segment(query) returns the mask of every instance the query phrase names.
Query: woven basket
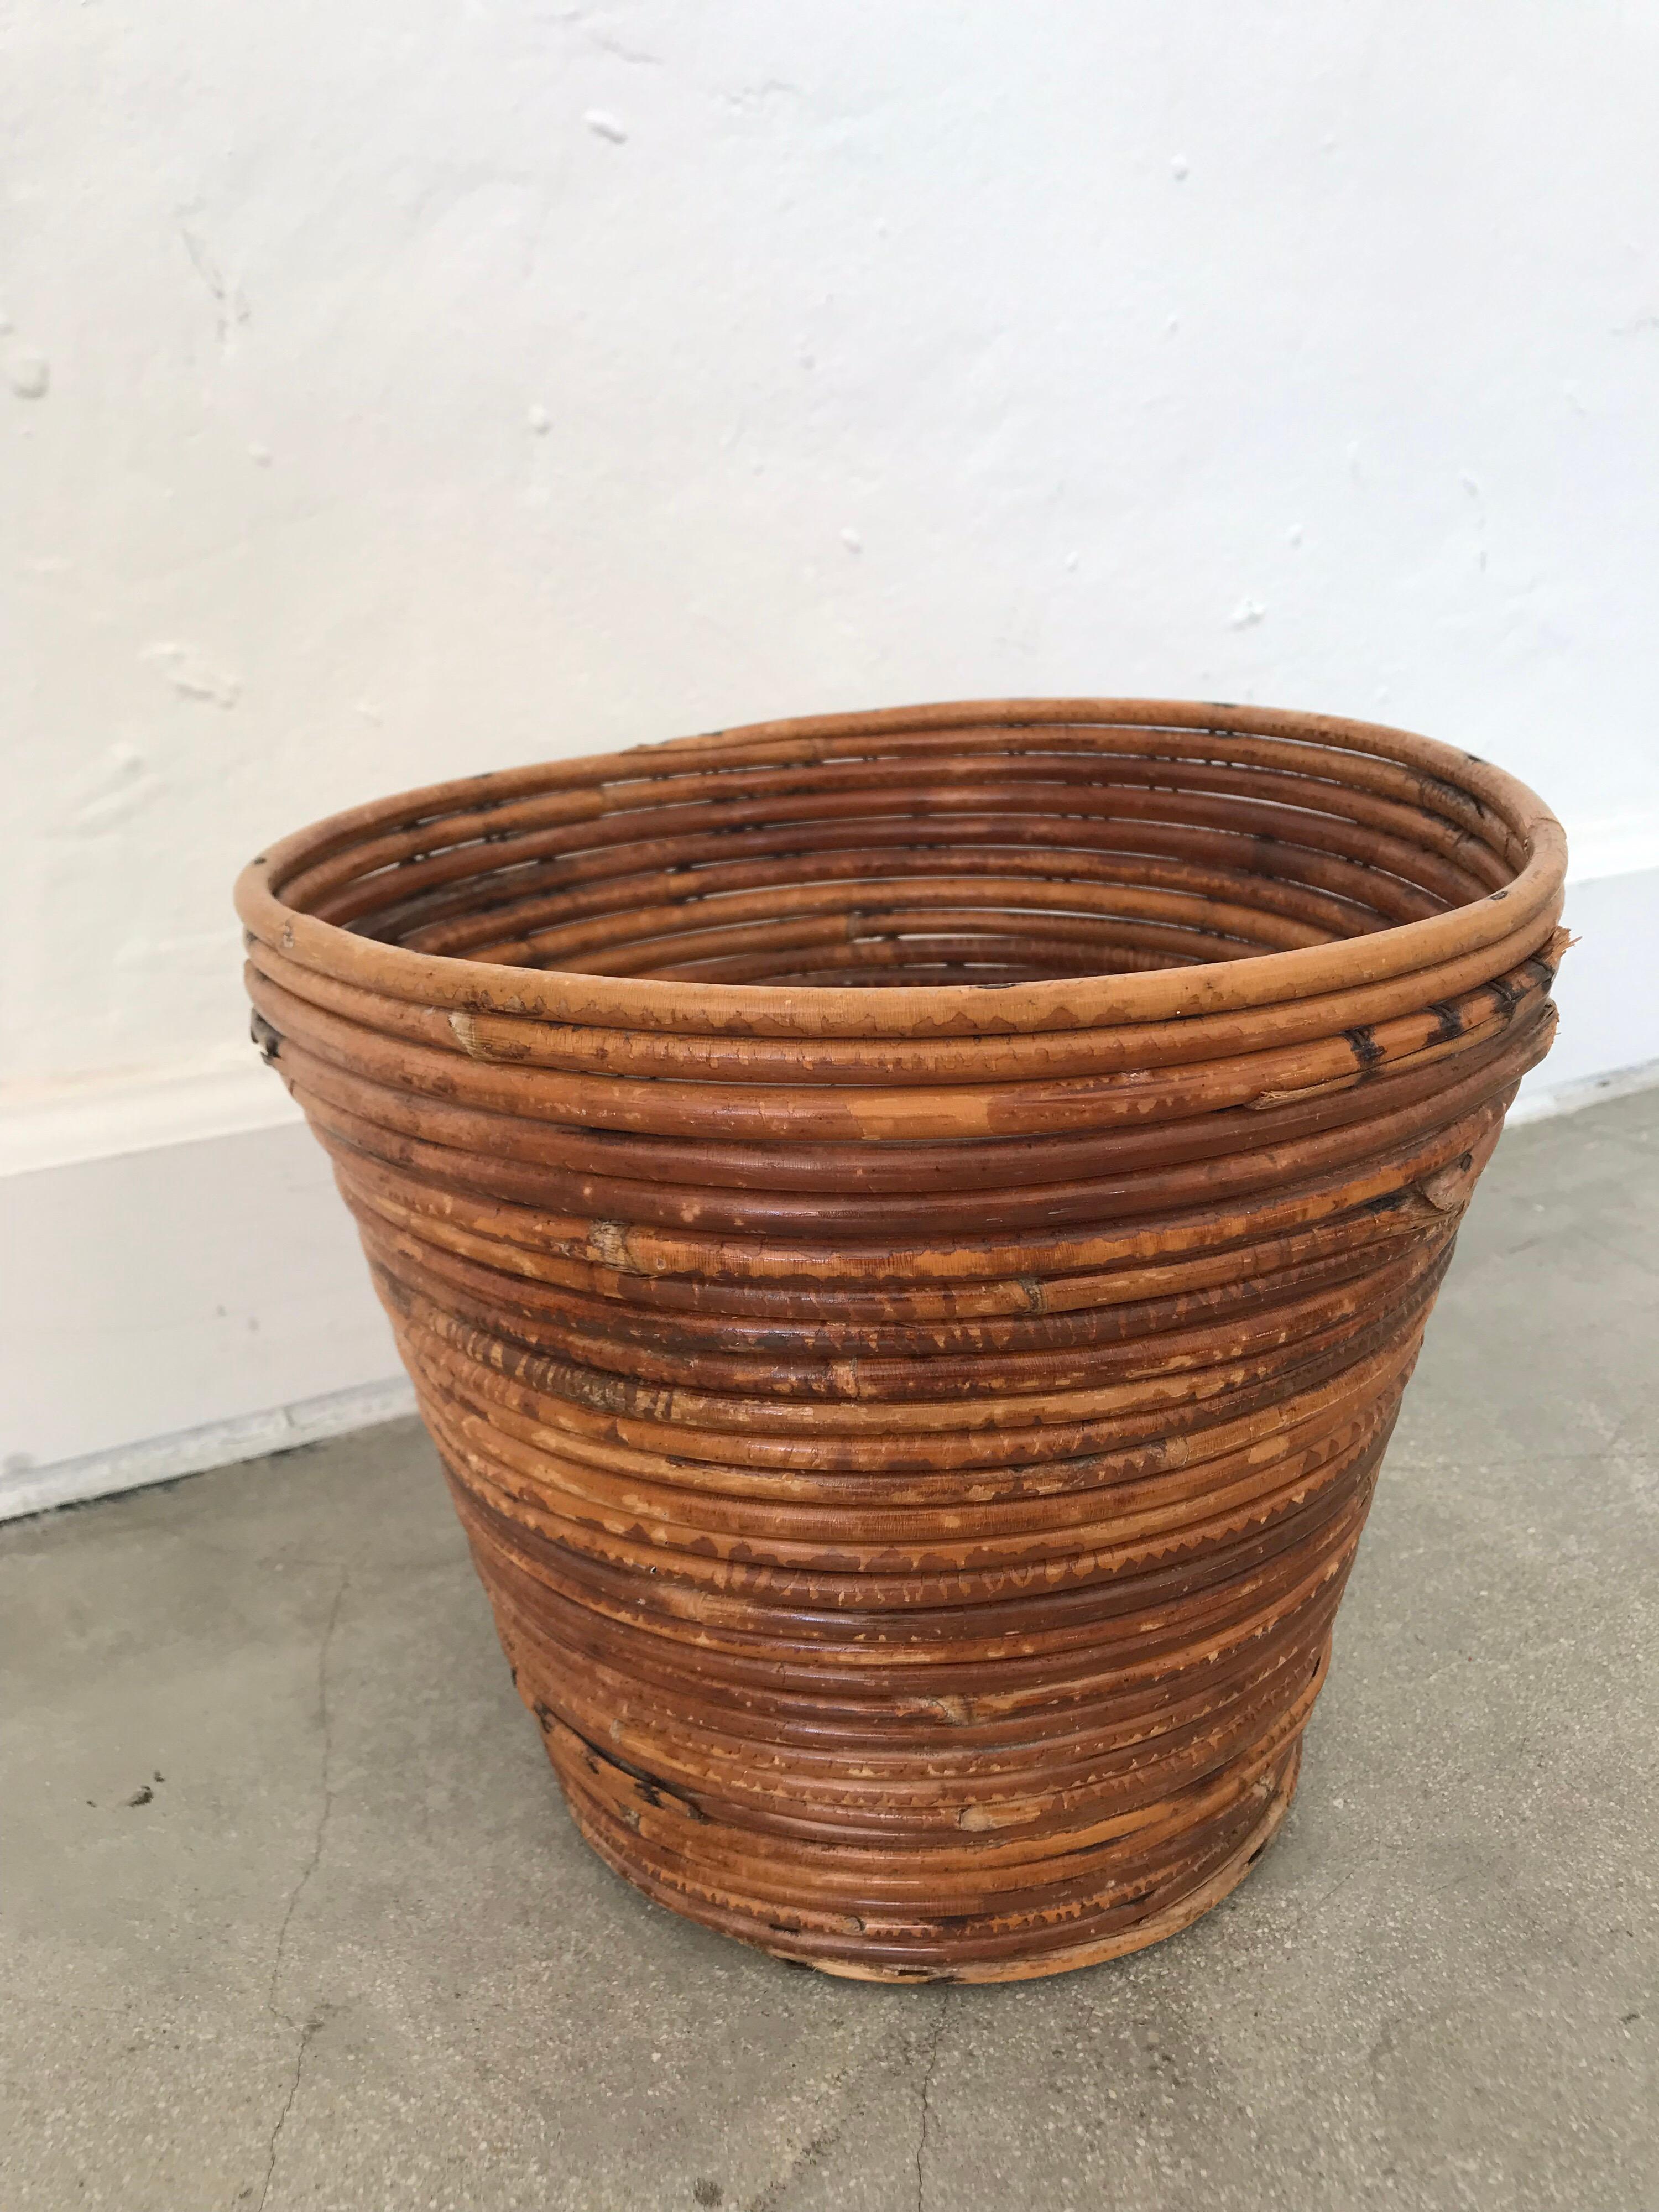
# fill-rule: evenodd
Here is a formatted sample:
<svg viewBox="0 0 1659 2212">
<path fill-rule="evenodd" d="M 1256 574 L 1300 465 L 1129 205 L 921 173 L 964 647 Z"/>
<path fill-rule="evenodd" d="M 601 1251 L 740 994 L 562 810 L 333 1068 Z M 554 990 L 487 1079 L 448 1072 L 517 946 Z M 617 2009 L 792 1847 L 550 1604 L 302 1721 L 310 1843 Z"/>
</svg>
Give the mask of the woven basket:
<svg viewBox="0 0 1659 2212">
<path fill-rule="evenodd" d="M 1565 843 L 1528 791 L 1473 757 L 1392 729 L 1249 708 L 1146 702 L 1042 701 L 957 705 L 787 723 L 461 781 L 358 809 L 283 841 L 240 879 L 256 1034 L 334 1158 L 514 1668 L 581 1832 L 610 1864 L 659 1902 L 781 1956 L 867 1978 L 989 1980 L 1056 1972 L 1141 1947 L 1189 1923 L 1237 1882 L 1283 1818 L 1371 1487 L 1461 1217 L 1520 1078 L 1549 1047 Z"/>
</svg>

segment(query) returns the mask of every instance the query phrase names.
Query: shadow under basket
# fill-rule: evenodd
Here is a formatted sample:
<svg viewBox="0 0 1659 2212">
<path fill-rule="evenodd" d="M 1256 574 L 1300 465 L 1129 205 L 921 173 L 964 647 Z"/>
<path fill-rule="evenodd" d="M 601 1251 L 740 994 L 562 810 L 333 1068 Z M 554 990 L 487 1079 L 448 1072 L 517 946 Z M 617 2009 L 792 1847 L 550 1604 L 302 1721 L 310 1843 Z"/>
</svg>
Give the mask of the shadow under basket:
<svg viewBox="0 0 1659 2212">
<path fill-rule="evenodd" d="M 1154 701 L 964 703 L 782 723 L 455 781 L 343 814 L 273 847 L 240 881 L 257 1036 L 332 1156 L 514 1669 L 581 1832 L 608 1863 L 659 1903 L 781 1957 L 869 1979 L 989 1981 L 1049 1974 L 1133 1950 L 1188 1924 L 1237 1883 L 1282 1820 L 1382 1452 L 1466 1205 L 1522 1076 L 1549 1048 L 1565 857 L 1560 826 L 1530 792 L 1474 757 L 1401 732 L 1310 715 Z"/>
</svg>

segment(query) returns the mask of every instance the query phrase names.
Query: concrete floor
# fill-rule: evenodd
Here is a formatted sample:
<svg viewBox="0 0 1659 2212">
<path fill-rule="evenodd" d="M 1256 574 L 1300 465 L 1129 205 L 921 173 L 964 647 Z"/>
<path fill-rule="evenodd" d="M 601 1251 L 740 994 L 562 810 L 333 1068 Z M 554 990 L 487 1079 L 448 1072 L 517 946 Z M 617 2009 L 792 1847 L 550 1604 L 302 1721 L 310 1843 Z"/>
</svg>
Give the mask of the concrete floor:
<svg viewBox="0 0 1659 2212">
<path fill-rule="evenodd" d="M 1659 1092 L 1508 1137 L 1475 1204 L 1362 1547 L 1297 1802 L 1282 1838 L 1224 1907 L 1158 1950 L 1062 1979 L 1000 1988 L 878 1990 L 788 1970 L 650 1907 L 589 1856 L 566 1821 L 532 1723 L 518 1705 L 423 1437 L 405 1424 L 0 1531 L 7 1695 L 6 2084 L 0 2124 L 0 2203 L 11 2212 L 457 2208 L 455 2211 L 1059 2212 L 1348 2212 L 1353 2207 L 1635 2212 L 1659 2206 L 1659 1784 L 1656 1780 Z"/>
</svg>

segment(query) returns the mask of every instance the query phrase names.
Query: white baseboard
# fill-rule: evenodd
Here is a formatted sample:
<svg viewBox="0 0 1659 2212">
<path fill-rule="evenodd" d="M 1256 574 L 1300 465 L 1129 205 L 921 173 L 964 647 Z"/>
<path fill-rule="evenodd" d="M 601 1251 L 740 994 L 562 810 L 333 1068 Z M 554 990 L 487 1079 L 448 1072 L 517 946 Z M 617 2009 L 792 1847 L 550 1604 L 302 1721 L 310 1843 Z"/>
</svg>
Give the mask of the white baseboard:
<svg viewBox="0 0 1659 2212">
<path fill-rule="evenodd" d="M 1562 963 L 1555 990 L 1561 1020 L 1549 1057 L 1526 1077 L 1510 1119 L 1520 1123 L 1593 1103 L 1609 1092 L 1583 1087 L 1612 1080 L 1630 1090 L 1642 1087 L 1642 1071 L 1659 1060 L 1659 994 L 1652 980 L 1659 967 L 1659 865 L 1624 874 L 1570 878 L 1564 920 L 1576 940 Z"/>
<path fill-rule="evenodd" d="M 412 1410 L 413 1401 L 327 1162 L 270 1071 L 255 1066 L 21 1098 L 0 1115 L 0 1351 L 7 1375 L 0 1450 L 0 1520 L 92 1498 L 344 1432 Z M 1510 1119 L 1517 1124 L 1562 1115 L 1659 1080 L 1659 866 L 1571 883 L 1566 919 L 1580 939 L 1560 972 L 1560 1036 L 1549 1060 L 1526 1079 Z"/>
<path fill-rule="evenodd" d="M 285 1123 L 0 1174 L 0 1357 L 6 1370 L 0 1446 L 0 1517 L 174 1474 L 264 1450 L 406 1409 L 408 1397 L 387 1398 L 400 1362 L 325 1153 L 301 1123 Z"/>
<path fill-rule="evenodd" d="M 411 1414 L 416 1410 L 413 1388 L 402 1374 L 381 1382 L 365 1384 L 266 1412 L 254 1413 L 33 1470 L 0 1473 L 0 1522 L 168 1481 L 188 1474 L 267 1456 Z"/>
<path fill-rule="evenodd" d="M 1659 1059 L 1635 1066 L 1541 1089 L 1520 1096 L 1506 1117 L 1506 1127 L 1523 1126 L 1659 1086 Z"/>
<path fill-rule="evenodd" d="M 167 1076 L 27 1086 L 9 1091 L 0 1118 L 0 1177 L 301 1123 L 301 1110 L 264 1062 L 247 1054 L 238 1065 L 206 1066 Z"/>
</svg>

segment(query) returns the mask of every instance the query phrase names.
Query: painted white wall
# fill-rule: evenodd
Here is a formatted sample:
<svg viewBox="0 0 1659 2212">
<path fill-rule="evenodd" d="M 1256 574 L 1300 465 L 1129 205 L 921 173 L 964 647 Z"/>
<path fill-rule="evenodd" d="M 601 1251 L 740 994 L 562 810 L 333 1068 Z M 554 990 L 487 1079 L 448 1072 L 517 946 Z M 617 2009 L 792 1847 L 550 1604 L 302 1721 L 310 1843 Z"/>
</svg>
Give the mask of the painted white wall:
<svg viewBox="0 0 1659 2212">
<path fill-rule="evenodd" d="M 1650 597 L 1659 501 L 1659 13 L 1598 0 L 1186 4 L 709 0 L 586 7 L 578 0 L 286 0 L 257 10 L 195 0 L 19 0 L 0 96 L 11 179 L 0 370 L 8 594 L 19 652 L 0 835 L 6 1139 L 17 1175 L 78 1179 L 15 1200 L 64 1243 L 63 1280 L 129 1264 L 77 1198 L 99 1159 L 144 1158 L 127 1208 L 161 1202 L 153 1152 L 176 1152 L 168 1233 L 189 1309 L 242 1300 L 271 1252 L 239 1246 L 221 1183 L 191 1170 L 191 1145 L 282 1120 L 280 1086 L 246 1062 L 230 878 L 263 841 L 332 807 L 428 778 L 781 713 L 972 693 L 1115 690 L 1255 699 L 1380 717 L 1445 736 L 1516 769 L 1564 814 L 1586 881 L 1620 880 L 1620 927 L 1577 951 L 1581 1074 L 1659 1056 L 1659 1008 L 1632 1017 L 1626 981 L 1651 969 L 1659 896 L 1659 787 Z M 275 1325 L 206 1388 L 199 1345 L 148 1395 L 79 1335 L 71 1429 L 15 1416 L 0 1443 L 40 1464 L 322 1395 L 385 1375 L 389 1358 L 345 1236 L 312 1264 L 328 1358 Z M 283 1151 L 266 1147 L 260 1198 L 279 1237 Z"/>
</svg>

